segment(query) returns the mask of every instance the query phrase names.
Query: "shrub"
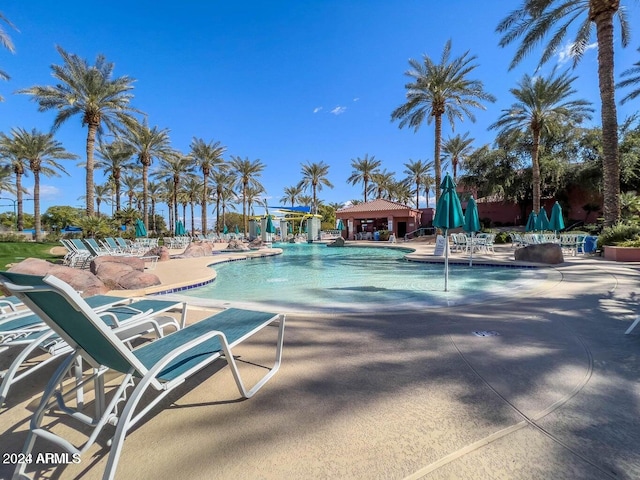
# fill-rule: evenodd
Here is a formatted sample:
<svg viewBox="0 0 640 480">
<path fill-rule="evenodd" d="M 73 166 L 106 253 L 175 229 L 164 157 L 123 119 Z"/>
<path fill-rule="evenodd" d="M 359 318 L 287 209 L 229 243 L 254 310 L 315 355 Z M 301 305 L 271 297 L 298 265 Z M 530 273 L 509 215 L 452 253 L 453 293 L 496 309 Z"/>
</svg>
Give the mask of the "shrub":
<svg viewBox="0 0 640 480">
<path fill-rule="evenodd" d="M 508 232 L 497 232 L 494 241 L 495 244 L 503 244 L 510 243 L 510 236 Z"/>
<path fill-rule="evenodd" d="M 598 249 L 602 249 L 603 246 L 616 246 L 628 241 L 632 242 L 636 241 L 640 241 L 640 225 L 625 223 L 618 223 L 618 224 L 605 228 L 598 237 Z"/>
</svg>

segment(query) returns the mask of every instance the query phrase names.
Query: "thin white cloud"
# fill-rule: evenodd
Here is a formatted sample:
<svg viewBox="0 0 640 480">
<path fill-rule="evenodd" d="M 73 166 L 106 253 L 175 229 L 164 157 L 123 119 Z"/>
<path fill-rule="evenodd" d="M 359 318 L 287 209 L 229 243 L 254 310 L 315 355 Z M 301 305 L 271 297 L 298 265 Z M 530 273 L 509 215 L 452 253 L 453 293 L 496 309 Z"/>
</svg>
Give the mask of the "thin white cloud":
<svg viewBox="0 0 640 480">
<path fill-rule="evenodd" d="M 355 97 L 353 100 L 353 102 L 357 102 L 361 99 L 359 97 Z"/>
<path fill-rule="evenodd" d="M 568 43 L 561 49 L 559 51 L 557 55 L 558 57 L 558 62 L 561 66 L 568 62 L 573 60 L 573 56 L 571 50 L 573 47 L 574 43 Z M 585 52 L 589 50 L 593 49 L 597 47 L 597 42 L 593 42 L 595 43 L 590 44 L 585 47 Z"/>
<path fill-rule="evenodd" d="M 343 106 L 337 106 L 329 112 L 337 116 L 343 114 L 347 109 L 347 107 Z"/>
<path fill-rule="evenodd" d="M 319 112 L 324 108 L 322 106 L 314 108 L 313 112 L 314 114 Z"/>
<path fill-rule="evenodd" d="M 61 190 L 54 186 L 43 184 L 41 184 L 39 192 L 41 199 L 49 199 L 54 200 L 61 196 Z M 33 199 L 33 186 L 31 186 L 26 189 L 26 196 Z"/>
</svg>

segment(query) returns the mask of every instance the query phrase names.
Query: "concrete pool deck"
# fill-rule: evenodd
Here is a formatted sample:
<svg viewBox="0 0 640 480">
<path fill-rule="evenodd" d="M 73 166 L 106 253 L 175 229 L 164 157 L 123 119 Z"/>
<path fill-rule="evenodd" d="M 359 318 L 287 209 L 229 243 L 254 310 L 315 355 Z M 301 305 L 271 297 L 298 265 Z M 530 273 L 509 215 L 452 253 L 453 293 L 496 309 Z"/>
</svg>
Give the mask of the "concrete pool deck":
<svg viewBox="0 0 640 480">
<path fill-rule="evenodd" d="M 287 314 L 283 363 L 277 375 L 251 400 L 240 400 L 229 369 L 205 369 L 176 394 L 169 397 L 127 436 L 116 478 L 265 479 L 579 479 L 640 479 L 640 327 L 630 335 L 623 335 L 640 308 L 637 292 L 640 265 L 609 262 L 597 257 L 579 256 L 553 268 L 561 274 L 561 282 L 547 282 L 532 295 L 504 298 L 490 303 L 435 308 L 427 310 L 380 313 L 325 315 L 306 313 Z M 21 449 L 29 419 L 52 368 L 23 381 L 0 414 L 0 451 L 7 454 Z M 106 459 L 108 435 L 103 435 L 78 464 L 42 471 L 42 478 L 101 478 Z M 262 365 L 268 365 L 276 329 L 269 329 L 237 351 L 243 372 L 249 378 L 262 374 Z M 173 260 L 157 266 L 155 272 L 168 285 L 196 280 L 211 272 L 209 259 Z M 478 257 L 478 261 L 511 261 L 513 250 L 500 246 L 494 255 Z M 434 245 L 405 243 L 427 260 Z M 13 465 L 0 465 L 0 478 L 9 478 Z M 189 315 L 192 323 L 208 313 L 196 308 Z M 46 442 L 37 441 L 39 451 L 52 451 Z"/>
</svg>

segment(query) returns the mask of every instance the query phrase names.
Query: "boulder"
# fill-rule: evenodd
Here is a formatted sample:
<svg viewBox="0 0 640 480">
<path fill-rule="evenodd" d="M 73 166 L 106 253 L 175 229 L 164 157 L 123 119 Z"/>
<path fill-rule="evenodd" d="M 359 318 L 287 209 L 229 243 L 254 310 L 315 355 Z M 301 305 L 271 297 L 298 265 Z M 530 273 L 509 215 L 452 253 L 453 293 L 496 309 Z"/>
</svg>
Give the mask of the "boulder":
<svg viewBox="0 0 640 480">
<path fill-rule="evenodd" d="M 259 249 L 265 246 L 265 245 L 261 238 L 256 238 L 250 242 L 249 241 L 249 246 L 248 244 L 249 249 Z"/>
<path fill-rule="evenodd" d="M 249 247 L 241 241 L 237 239 L 234 239 L 230 240 L 226 248 L 226 250 L 230 250 L 245 251 L 249 250 Z"/>
<path fill-rule="evenodd" d="M 518 261 L 547 264 L 559 264 L 564 262 L 563 254 L 559 244 L 549 243 L 542 244 L 530 245 L 517 249 L 515 252 L 515 260 Z"/>
<path fill-rule="evenodd" d="M 176 257 L 183 258 L 190 258 L 208 256 L 212 255 L 213 249 L 212 244 L 208 242 L 191 242 L 186 248 L 182 254 Z"/>
<path fill-rule="evenodd" d="M 122 256 L 100 256 L 95 258 L 91 261 L 89 269 L 94 274 L 100 276 L 100 271 L 103 266 L 109 266 L 109 268 L 123 268 L 129 270 L 133 269 L 142 272 L 144 271 L 144 261 L 141 259 L 136 257 Z"/>
<path fill-rule="evenodd" d="M 160 285 L 161 283 L 158 277 L 154 274 L 133 270 L 123 274 L 117 278 L 117 285 L 116 289 L 133 290 L 142 289 L 151 286 Z"/>
<path fill-rule="evenodd" d="M 345 246 L 345 242 L 344 238 L 340 237 L 339 237 L 336 239 L 331 243 L 327 244 L 327 246 L 332 247 L 343 247 Z"/>
<path fill-rule="evenodd" d="M 19 273 L 43 276 L 47 274 L 53 275 L 69 284 L 84 297 L 99 294 L 104 294 L 110 290 L 103 282 L 89 271 L 77 269 L 60 265 L 56 265 L 40 259 L 28 258 L 12 267 L 9 271 Z"/>
<path fill-rule="evenodd" d="M 91 262 L 90 269 L 110 290 L 131 289 L 141 289 L 152 286 L 158 285 L 161 283 L 159 279 L 156 275 L 144 272 L 144 260 L 136 257 L 116 256 L 102 256 L 94 258 Z"/>
<path fill-rule="evenodd" d="M 162 262 L 170 260 L 171 258 L 168 247 L 163 246 L 158 246 L 152 248 L 144 254 L 145 257 L 152 256 L 157 256 L 158 260 L 156 261 Z"/>
</svg>

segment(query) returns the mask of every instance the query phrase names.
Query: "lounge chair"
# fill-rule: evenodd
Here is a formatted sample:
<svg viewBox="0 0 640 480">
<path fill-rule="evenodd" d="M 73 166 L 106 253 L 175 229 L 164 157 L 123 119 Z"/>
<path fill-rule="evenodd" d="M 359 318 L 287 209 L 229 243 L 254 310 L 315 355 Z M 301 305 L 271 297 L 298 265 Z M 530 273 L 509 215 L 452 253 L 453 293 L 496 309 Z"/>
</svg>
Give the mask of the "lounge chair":
<svg viewBox="0 0 640 480">
<path fill-rule="evenodd" d="M 116 426 L 103 479 L 113 479 L 127 432 L 169 393 L 192 376 L 221 357 L 226 358 L 241 396 L 248 398 L 252 396 L 278 371 L 281 359 L 285 320 L 284 315 L 237 309 L 226 310 L 132 351 L 100 319 L 68 284 L 50 275 L 43 277 L 0 272 L 0 277 L 7 288 L 46 321 L 75 351 L 63 362 L 49 382 L 30 424 L 30 429 L 22 453 L 28 456 L 31 452 L 37 437 L 43 438 L 72 454 L 83 454 L 95 441 L 97 436 L 108 423 Z M 101 405 L 99 418 L 94 419 L 64 404 L 64 397 L 58 390 L 63 379 L 80 357 L 95 368 L 94 373 L 87 381 L 98 381 L 106 369 L 122 373 L 122 382 L 114 390 L 109 402 Z M 245 388 L 232 353 L 233 348 L 275 321 L 279 322 L 274 365 L 250 390 Z M 42 426 L 43 416 L 57 403 L 63 411 L 93 427 L 93 431 L 82 447 L 76 447 L 60 436 Z M 28 465 L 22 464 L 17 466 L 14 476 L 22 479 Z M 143 396 L 150 399 L 149 403 L 138 408 Z M 133 391 L 127 393 L 127 388 L 134 385 Z"/>
<path fill-rule="evenodd" d="M 0 351 L 21 349 L 7 370 L 1 374 L 2 380 L 0 387 L 0 407 L 4 404 L 12 385 L 30 375 L 51 362 L 72 351 L 68 345 L 35 314 L 31 314 L 0 324 Z M 100 295 L 85 299 L 87 303 L 109 327 L 117 329 L 119 338 L 129 342 L 142 335 L 153 331 L 157 337 L 162 337 L 167 326 L 177 331 L 184 324 L 186 316 L 186 308 L 184 303 L 149 299 L 131 302 L 130 299 Z M 182 308 L 181 324 L 171 317 L 162 314 L 170 310 Z M 44 359 L 34 362 L 34 355 L 43 352 L 50 355 Z"/>
</svg>

